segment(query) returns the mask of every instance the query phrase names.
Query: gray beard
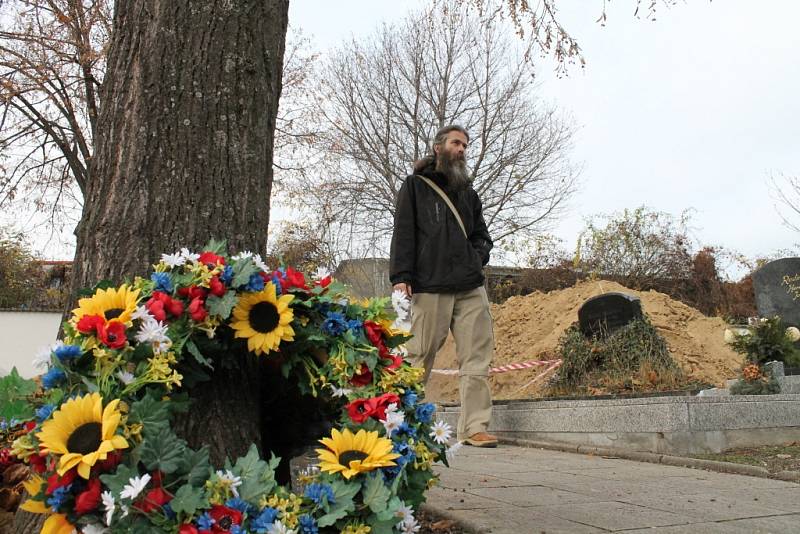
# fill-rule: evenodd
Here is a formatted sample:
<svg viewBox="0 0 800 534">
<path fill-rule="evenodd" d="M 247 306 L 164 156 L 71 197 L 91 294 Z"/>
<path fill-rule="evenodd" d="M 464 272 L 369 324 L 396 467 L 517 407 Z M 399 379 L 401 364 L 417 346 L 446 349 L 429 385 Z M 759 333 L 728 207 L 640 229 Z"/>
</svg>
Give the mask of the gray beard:
<svg viewBox="0 0 800 534">
<path fill-rule="evenodd" d="M 436 159 L 436 170 L 446 176 L 448 181 L 448 186 L 453 190 L 461 190 L 467 187 L 471 182 L 468 170 L 464 159 L 450 159 L 445 155 Z"/>
</svg>

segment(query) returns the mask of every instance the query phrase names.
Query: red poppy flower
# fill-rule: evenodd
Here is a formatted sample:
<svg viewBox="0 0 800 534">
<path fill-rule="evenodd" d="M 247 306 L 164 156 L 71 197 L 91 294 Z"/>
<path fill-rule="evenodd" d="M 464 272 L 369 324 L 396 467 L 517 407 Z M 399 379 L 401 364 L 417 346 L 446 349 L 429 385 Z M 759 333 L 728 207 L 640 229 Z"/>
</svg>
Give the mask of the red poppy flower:
<svg viewBox="0 0 800 534">
<path fill-rule="evenodd" d="M 105 320 L 103 316 L 99 315 L 84 315 L 79 320 L 76 327 L 79 332 L 83 334 L 88 335 L 97 333 L 102 325 L 105 324 Z"/>
<path fill-rule="evenodd" d="M 46 456 L 41 456 L 37 454 L 29 456 L 28 461 L 33 471 L 39 474 L 41 474 L 47 471 Z M 0 457 L 3 451 L 8 449 L 3 449 L 0 453 Z M 0 460 L 0 466 L 2 463 Z"/>
<path fill-rule="evenodd" d="M 92 470 L 93 472 L 102 473 L 106 473 L 111 471 L 115 469 L 120 462 L 122 458 L 122 453 L 119 451 L 115 451 L 108 453 L 106 460 L 99 460 L 95 465 Z"/>
<path fill-rule="evenodd" d="M 390 404 L 394 403 L 399 407 L 401 402 L 398 395 L 393 393 L 386 393 L 373 399 L 372 417 L 383 421 L 386 417 L 386 410 Z"/>
<path fill-rule="evenodd" d="M 174 299 L 165 293 L 158 291 L 154 291 L 150 299 L 144 304 L 148 311 L 156 320 L 162 322 L 167 319 L 167 313 L 173 317 L 178 317 L 183 313 L 184 307 L 183 303 L 179 299 Z"/>
<path fill-rule="evenodd" d="M 284 289 L 286 289 L 294 287 L 305 290 L 308 290 L 303 273 L 295 270 L 291 267 L 287 267 L 285 275 L 282 280 L 282 284 Z"/>
<path fill-rule="evenodd" d="M 210 289 L 211 294 L 220 297 L 224 295 L 226 291 L 226 287 L 217 275 L 211 278 L 209 283 Z"/>
<path fill-rule="evenodd" d="M 47 478 L 47 483 L 46 494 L 50 495 L 58 488 L 71 484 L 75 479 L 77 475 L 77 469 L 73 468 L 68 471 L 61 477 L 56 473 Z"/>
<path fill-rule="evenodd" d="M 74 511 L 80 515 L 85 514 L 97 509 L 101 501 L 101 485 L 100 480 L 96 478 L 91 478 L 88 483 L 87 488 L 76 497 Z"/>
<path fill-rule="evenodd" d="M 190 524 L 182 524 L 179 528 L 178 534 L 199 534 L 198 530 L 194 525 Z"/>
<path fill-rule="evenodd" d="M 204 264 L 212 270 L 217 264 L 225 265 L 225 261 L 223 257 L 208 251 L 201 253 L 198 259 L 198 262 Z"/>
<path fill-rule="evenodd" d="M 392 373 L 401 366 L 404 361 L 402 355 L 397 354 L 393 354 L 389 353 L 387 357 L 383 358 L 385 362 L 388 359 L 391 363 L 386 367 L 386 371 Z"/>
<path fill-rule="evenodd" d="M 356 423 L 362 423 L 370 417 L 372 413 L 371 399 L 357 399 L 346 405 L 349 417 Z"/>
<path fill-rule="evenodd" d="M 124 347 L 127 342 L 127 338 L 125 334 L 126 327 L 124 323 L 114 320 L 103 325 L 98 332 L 98 337 L 101 342 L 110 348 L 117 349 Z"/>
<path fill-rule="evenodd" d="M 315 284 L 325 288 L 330 284 L 332 280 L 332 276 L 328 275 L 320 280 L 315 282 Z"/>
<path fill-rule="evenodd" d="M 373 374 L 365 363 L 362 363 L 360 370 L 360 374 L 356 374 L 350 379 L 350 383 L 354 385 L 359 387 L 364 386 L 372 382 L 373 378 Z"/>
<path fill-rule="evenodd" d="M 136 504 L 135 507 L 144 512 L 147 513 L 157 510 L 172 500 L 173 496 L 160 487 L 158 487 L 149 491 L 145 494 L 144 499 Z"/>
<path fill-rule="evenodd" d="M 24 423 L 23 428 L 24 433 L 29 433 L 35 429 L 36 427 L 36 422 L 34 421 L 29 421 Z"/>
<path fill-rule="evenodd" d="M 193 286 L 179 288 L 177 292 L 181 296 L 187 298 L 188 300 L 192 300 L 199 297 L 205 299 L 208 293 L 206 289 L 195 285 L 191 285 Z"/>
<path fill-rule="evenodd" d="M 232 526 L 241 524 L 242 517 L 242 513 L 235 509 L 220 505 L 213 505 L 210 511 L 208 512 L 210 517 L 214 520 L 214 524 L 212 526 L 212 532 L 217 533 L 229 533 Z"/>
<path fill-rule="evenodd" d="M 190 303 L 188 307 L 188 312 L 191 318 L 196 322 L 201 322 L 207 317 L 208 313 L 204 306 L 204 300 L 199 297 L 195 297 Z"/>
</svg>

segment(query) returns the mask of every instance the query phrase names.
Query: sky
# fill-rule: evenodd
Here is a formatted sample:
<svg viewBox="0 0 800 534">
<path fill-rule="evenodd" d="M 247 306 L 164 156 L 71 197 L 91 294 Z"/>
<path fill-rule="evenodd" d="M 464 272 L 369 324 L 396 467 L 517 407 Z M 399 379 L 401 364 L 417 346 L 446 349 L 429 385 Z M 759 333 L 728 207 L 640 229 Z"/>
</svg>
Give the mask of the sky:
<svg viewBox="0 0 800 534">
<path fill-rule="evenodd" d="M 607 4 L 607 25 L 597 23 L 603 0 L 563 0 L 559 2 L 561 23 L 581 44 L 587 66 L 569 68 L 566 76 L 556 76 L 556 61 L 548 57 L 536 60 L 539 95 L 573 120 L 578 128 L 571 158 L 583 168 L 579 190 L 552 230 L 571 251 L 587 217 L 643 205 L 678 216 L 685 209 L 693 209 L 692 226 L 697 245 L 721 245 L 752 257 L 769 254 L 800 242 L 800 235 L 782 225 L 769 184 L 770 174 L 800 174 L 800 64 L 796 58 L 800 38 L 795 27 L 800 17 L 800 3 L 795 0 L 772 0 L 755 4 L 752 0 L 692 1 L 658 9 L 656 21 L 637 19 L 633 14 L 636 0 L 616 0 Z M 323 54 L 346 39 L 369 35 L 382 22 L 398 21 L 411 10 L 427 5 L 427 0 L 370 1 L 366 0 L 291 0 L 289 22 L 312 38 L 313 46 Z M 71 249 L 49 245 L 44 255 L 70 259 Z"/>
<path fill-rule="evenodd" d="M 672 8 L 659 7 L 655 21 L 634 18 L 635 0 L 619 0 L 608 3 L 605 27 L 596 22 L 602 10 L 602 0 L 566 0 L 559 2 L 561 23 L 580 43 L 587 65 L 568 68 L 567 76 L 557 76 L 555 59 L 538 58 L 536 68 L 540 97 L 556 106 L 578 126 L 571 159 L 582 166 L 579 191 L 553 230 L 571 250 L 588 216 L 642 206 L 679 216 L 685 209 L 692 209 L 692 233 L 698 244 L 724 246 L 752 257 L 769 254 L 800 242 L 800 235 L 782 225 L 769 184 L 770 174 L 800 174 L 800 64 L 796 57 L 800 41 L 795 22 L 800 19 L 800 3 L 795 0 L 773 0 L 756 4 L 750 0 L 680 2 Z M 391 22 L 427 2 L 414 0 L 390 2 L 297 0 L 290 3 L 290 22 L 309 34 L 322 53 L 345 39 L 367 35 L 383 21 Z"/>
</svg>

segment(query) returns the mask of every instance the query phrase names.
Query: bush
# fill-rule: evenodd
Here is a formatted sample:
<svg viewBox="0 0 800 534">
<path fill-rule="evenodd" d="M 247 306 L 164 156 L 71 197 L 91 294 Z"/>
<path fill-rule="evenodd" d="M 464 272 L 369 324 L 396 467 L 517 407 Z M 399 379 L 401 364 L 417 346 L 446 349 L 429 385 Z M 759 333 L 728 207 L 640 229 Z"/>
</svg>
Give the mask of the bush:
<svg viewBox="0 0 800 534">
<path fill-rule="evenodd" d="M 0 308 L 15 308 L 29 306 L 39 292 L 43 274 L 39 263 L 21 234 L 12 234 L 0 229 Z"/>
<path fill-rule="evenodd" d="M 745 366 L 742 371 L 742 377 L 729 388 L 732 395 L 757 395 L 776 394 L 780 392 L 780 386 L 772 371 L 764 372 L 763 367 L 752 363 Z"/>
<path fill-rule="evenodd" d="M 762 318 L 754 321 L 748 334 L 737 336 L 731 345 L 734 350 L 744 355 L 748 362 L 759 365 L 772 361 L 784 362 L 788 366 L 800 366 L 800 352 L 795 346 L 794 342 L 789 336 L 785 325 L 778 316 L 770 318 Z"/>
<path fill-rule="evenodd" d="M 680 385 L 683 376 L 679 367 L 671 357 L 666 343 L 646 317 L 641 317 L 608 335 L 586 338 L 575 323 L 560 338 L 558 350 L 563 361 L 551 388 L 553 394 L 566 394 L 574 392 L 593 392 L 636 391 L 673 389 Z"/>
</svg>

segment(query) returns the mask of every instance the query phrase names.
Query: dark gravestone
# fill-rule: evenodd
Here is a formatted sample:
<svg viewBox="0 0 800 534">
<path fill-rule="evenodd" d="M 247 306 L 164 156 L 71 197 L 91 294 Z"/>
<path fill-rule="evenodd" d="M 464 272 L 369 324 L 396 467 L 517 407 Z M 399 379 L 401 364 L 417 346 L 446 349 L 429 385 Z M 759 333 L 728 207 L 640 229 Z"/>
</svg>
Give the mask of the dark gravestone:
<svg viewBox="0 0 800 534">
<path fill-rule="evenodd" d="M 640 299 L 634 296 L 617 292 L 612 292 L 589 298 L 581 307 L 578 312 L 579 323 L 582 333 L 588 337 L 607 334 L 627 324 L 635 318 L 642 316 L 641 304 Z"/>
<path fill-rule="evenodd" d="M 800 327 L 800 300 L 795 300 L 784 282 L 785 277 L 791 277 L 800 274 L 800 258 L 784 258 L 767 263 L 752 274 L 756 305 L 760 317 L 770 317 L 778 315 L 786 325 Z"/>
</svg>

